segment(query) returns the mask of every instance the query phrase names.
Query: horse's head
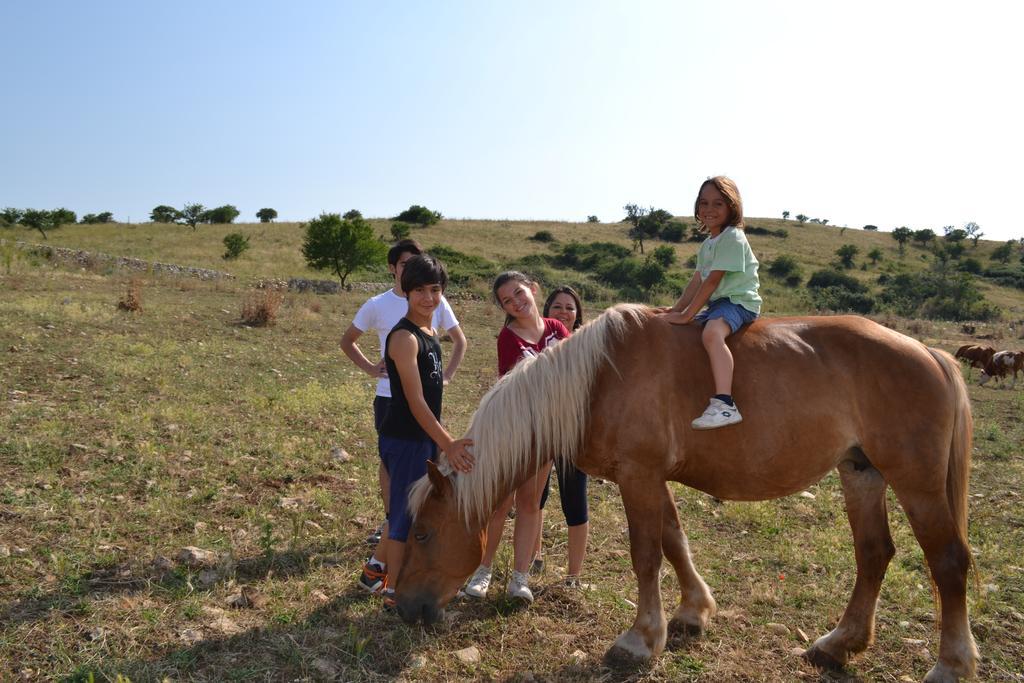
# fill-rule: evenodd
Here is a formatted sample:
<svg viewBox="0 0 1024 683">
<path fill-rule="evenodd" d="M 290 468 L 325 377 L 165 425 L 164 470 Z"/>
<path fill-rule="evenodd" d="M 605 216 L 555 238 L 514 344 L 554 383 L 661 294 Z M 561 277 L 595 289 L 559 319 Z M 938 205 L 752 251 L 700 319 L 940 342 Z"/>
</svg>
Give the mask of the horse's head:
<svg viewBox="0 0 1024 683">
<path fill-rule="evenodd" d="M 433 462 L 428 462 L 428 474 L 433 490 L 424 500 L 413 521 L 406 546 L 403 564 L 398 580 L 396 598 L 398 612 L 406 622 L 415 623 L 422 617 L 425 624 L 435 623 L 442 615 L 443 608 L 456 594 L 466 580 L 479 564 L 483 549 L 483 535 L 480 529 L 469 529 L 459 512 L 452 482 L 438 471 Z"/>
</svg>

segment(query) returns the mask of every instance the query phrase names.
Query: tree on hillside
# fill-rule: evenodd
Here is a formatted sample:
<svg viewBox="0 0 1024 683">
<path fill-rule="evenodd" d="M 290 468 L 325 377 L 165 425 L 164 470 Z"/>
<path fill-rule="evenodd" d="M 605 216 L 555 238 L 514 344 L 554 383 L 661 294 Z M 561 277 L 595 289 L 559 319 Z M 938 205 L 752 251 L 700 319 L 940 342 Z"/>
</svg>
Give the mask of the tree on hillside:
<svg viewBox="0 0 1024 683">
<path fill-rule="evenodd" d="M 262 208 L 256 212 L 256 217 L 263 223 L 273 222 L 278 216 L 278 212 L 272 208 Z"/>
<path fill-rule="evenodd" d="M 968 236 L 967 231 L 950 225 L 943 228 L 945 240 L 950 243 L 959 243 L 965 240 Z"/>
<path fill-rule="evenodd" d="M 928 244 L 936 238 L 935 232 L 929 228 L 925 228 L 913 232 L 913 240 L 920 243 L 922 247 L 927 247 Z"/>
<path fill-rule="evenodd" d="M 864 226 L 863 225 L 863 230 L 868 231 L 877 231 L 878 229 L 877 225 L 868 224 Z"/>
<path fill-rule="evenodd" d="M 599 223 L 599 218 L 595 215 L 588 215 L 587 218 L 587 223 Z"/>
<path fill-rule="evenodd" d="M 990 259 L 1004 264 L 1008 264 L 1013 254 L 1014 249 L 1017 244 L 1015 240 L 1010 240 L 993 250 Z"/>
<path fill-rule="evenodd" d="M 340 279 L 343 287 L 349 274 L 358 268 L 379 263 L 385 256 L 387 248 L 383 243 L 374 237 L 372 227 L 368 222 L 361 218 L 345 220 L 339 214 L 323 214 L 306 224 L 302 252 L 309 266 L 318 270 L 332 270 Z"/>
<path fill-rule="evenodd" d="M 228 204 L 205 211 L 202 215 L 202 222 L 210 224 L 231 224 L 240 215 L 240 211 L 235 206 Z"/>
<path fill-rule="evenodd" d="M 52 227 L 55 228 L 62 226 L 62 225 L 73 224 L 77 222 L 77 216 L 75 212 L 62 207 L 51 211 L 49 216 Z"/>
<path fill-rule="evenodd" d="M 83 224 L 104 224 L 113 222 L 113 216 L 112 212 L 103 212 L 98 214 L 87 214 L 82 217 L 80 222 Z"/>
<path fill-rule="evenodd" d="M 641 254 L 644 253 L 643 242 L 643 231 L 641 225 L 644 218 L 649 210 L 636 204 L 627 204 L 622 208 L 627 212 L 623 222 L 629 223 L 631 227 L 628 230 L 628 235 L 633 241 L 633 252 L 639 250 Z"/>
<path fill-rule="evenodd" d="M 23 214 L 22 210 L 12 207 L 5 207 L 0 213 L 0 224 L 9 225 L 15 225 L 19 223 Z"/>
<path fill-rule="evenodd" d="M 52 229 L 52 217 L 50 211 L 34 209 L 25 209 L 22 213 L 20 224 L 31 229 L 35 229 L 40 232 L 44 240 L 47 240 L 47 230 Z"/>
<path fill-rule="evenodd" d="M 153 209 L 150 215 L 150 220 L 155 223 L 165 223 L 169 224 L 177 222 L 180 217 L 179 211 L 173 207 L 165 205 L 159 205 Z"/>
<path fill-rule="evenodd" d="M 782 212 L 782 215 L 784 220 L 788 220 L 790 213 L 790 211 L 786 210 Z"/>
<path fill-rule="evenodd" d="M 853 259 L 860 251 L 858 247 L 852 244 L 844 244 L 834 253 L 839 257 L 841 266 L 848 269 L 850 269 L 854 267 Z"/>
<path fill-rule="evenodd" d="M 804 223 L 808 221 L 808 216 L 807 216 L 803 214 L 799 214 L 795 217 L 800 223 Z"/>
<path fill-rule="evenodd" d="M 977 243 L 984 234 L 981 230 L 980 226 L 972 221 L 964 225 L 963 229 L 966 235 L 966 238 L 972 240 L 972 248 L 977 248 Z"/>
<path fill-rule="evenodd" d="M 883 252 L 879 248 L 875 247 L 867 254 L 868 258 L 871 259 L 873 265 L 877 264 L 879 260 L 882 260 L 883 256 Z"/>
<path fill-rule="evenodd" d="M 180 212 L 177 212 L 177 220 L 183 224 L 190 226 L 194 232 L 197 228 L 197 224 L 205 220 L 206 209 L 202 204 L 196 203 L 186 204 Z"/>
<path fill-rule="evenodd" d="M 899 248 L 899 252 L 902 256 L 905 252 L 905 245 L 911 238 L 914 232 L 909 228 L 903 226 L 893 230 L 891 234 L 893 238 L 898 242 Z"/>
<path fill-rule="evenodd" d="M 363 217 L 362 213 L 356 209 L 351 209 L 341 216 L 346 220 L 352 220 L 356 218 L 362 219 Z"/>
<path fill-rule="evenodd" d="M 392 219 L 402 222 L 417 224 L 424 227 L 435 224 L 440 221 L 443 217 L 440 212 L 433 211 L 424 206 L 413 205 Z"/>
</svg>

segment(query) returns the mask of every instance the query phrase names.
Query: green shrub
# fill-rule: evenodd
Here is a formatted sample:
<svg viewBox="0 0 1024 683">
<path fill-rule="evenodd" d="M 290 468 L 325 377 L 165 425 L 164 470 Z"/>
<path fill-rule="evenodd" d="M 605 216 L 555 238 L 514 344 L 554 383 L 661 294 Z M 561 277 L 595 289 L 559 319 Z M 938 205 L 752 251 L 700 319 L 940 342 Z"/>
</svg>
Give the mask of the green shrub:
<svg viewBox="0 0 1024 683">
<path fill-rule="evenodd" d="M 396 242 L 409 238 L 411 234 L 412 226 L 406 223 L 400 222 L 393 222 L 390 229 L 392 239 Z"/>
<path fill-rule="evenodd" d="M 426 227 L 435 224 L 441 220 L 442 216 L 440 212 L 430 210 L 426 207 L 417 205 L 412 205 L 393 219 L 402 222 L 416 224 Z"/>
<path fill-rule="evenodd" d="M 659 235 L 660 239 L 670 242 L 682 242 L 686 232 L 686 225 L 676 221 L 669 221 L 662 229 Z"/>
<path fill-rule="evenodd" d="M 588 215 L 587 218 L 587 223 L 599 223 L 599 218 L 595 215 Z"/>
<path fill-rule="evenodd" d="M 223 240 L 226 250 L 222 257 L 224 260 L 232 260 L 237 258 L 243 253 L 250 248 L 249 238 L 238 231 L 225 236 Z"/>
<path fill-rule="evenodd" d="M 982 264 L 975 257 L 968 257 L 960 262 L 958 266 L 958 270 L 968 273 L 975 274 L 980 274 L 983 270 Z"/>
<path fill-rule="evenodd" d="M 787 254 L 783 254 L 778 256 L 768 264 L 768 273 L 773 276 L 780 279 L 784 279 L 794 274 L 799 275 L 800 271 L 799 265 L 795 258 Z"/>
<path fill-rule="evenodd" d="M 445 245 L 438 245 L 429 249 L 429 253 L 443 262 L 447 270 L 450 283 L 461 286 L 469 285 L 473 280 L 493 280 L 502 269 L 496 263 L 484 258 L 465 254 Z"/>
<path fill-rule="evenodd" d="M 548 230 L 540 230 L 530 237 L 528 239 L 539 242 L 548 243 L 556 241 L 556 239 L 552 232 Z"/>
<path fill-rule="evenodd" d="M 814 272 L 807 284 L 808 288 L 815 289 L 822 289 L 830 287 L 838 287 L 854 293 L 862 293 L 868 291 L 868 287 L 852 276 L 833 269 L 826 269 Z"/>
<path fill-rule="evenodd" d="M 887 279 L 880 298 L 896 312 L 902 316 L 949 320 L 991 320 L 999 315 L 999 309 L 988 303 L 970 276 L 964 273 L 951 273 L 938 271 L 911 274 L 903 273 Z"/>
<path fill-rule="evenodd" d="M 651 253 L 651 258 L 665 269 L 669 268 L 676 262 L 677 258 L 676 252 L 672 247 L 665 245 L 660 245 Z"/>
</svg>

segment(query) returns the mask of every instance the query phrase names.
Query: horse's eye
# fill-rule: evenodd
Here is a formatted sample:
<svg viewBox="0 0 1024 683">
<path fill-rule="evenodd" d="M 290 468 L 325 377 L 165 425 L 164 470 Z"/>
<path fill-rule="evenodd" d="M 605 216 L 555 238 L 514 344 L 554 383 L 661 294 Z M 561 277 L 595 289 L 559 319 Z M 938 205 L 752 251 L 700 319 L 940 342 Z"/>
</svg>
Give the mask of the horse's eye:
<svg viewBox="0 0 1024 683">
<path fill-rule="evenodd" d="M 425 532 L 418 532 L 414 534 L 415 540 L 420 543 L 424 542 L 429 538 L 429 534 Z"/>
</svg>

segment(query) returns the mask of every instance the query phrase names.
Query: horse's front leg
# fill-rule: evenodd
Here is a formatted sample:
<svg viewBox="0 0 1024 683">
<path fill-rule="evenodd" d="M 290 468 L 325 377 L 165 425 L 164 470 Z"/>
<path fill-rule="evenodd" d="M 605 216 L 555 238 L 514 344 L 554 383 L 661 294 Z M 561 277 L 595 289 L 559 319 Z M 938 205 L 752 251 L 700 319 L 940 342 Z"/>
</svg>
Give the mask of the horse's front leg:
<svg viewBox="0 0 1024 683">
<path fill-rule="evenodd" d="M 686 535 L 681 528 L 675 502 L 667 482 L 662 485 L 665 493 L 663 505 L 662 528 L 662 548 L 665 556 L 674 567 L 680 587 L 680 602 L 669 623 L 669 630 L 674 633 L 681 633 L 687 636 L 698 636 L 703 633 L 716 610 L 716 603 L 708 587 L 693 565 Z"/>
<path fill-rule="evenodd" d="M 631 557 L 638 584 L 637 615 L 631 628 L 619 636 L 606 654 L 606 659 L 613 662 L 637 660 L 645 663 L 662 652 L 667 638 L 667 623 L 662 608 L 659 580 L 659 574 L 662 558 L 662 517 L 667 490 L 663 483 L 646 477 L 642 480 L 620 476 L 619 486 L 628 522 Z"/>
</svg>

